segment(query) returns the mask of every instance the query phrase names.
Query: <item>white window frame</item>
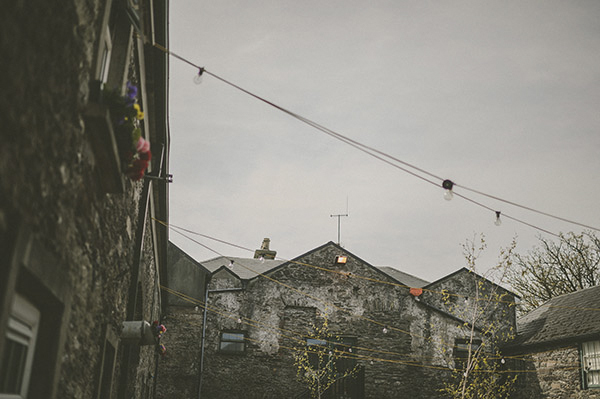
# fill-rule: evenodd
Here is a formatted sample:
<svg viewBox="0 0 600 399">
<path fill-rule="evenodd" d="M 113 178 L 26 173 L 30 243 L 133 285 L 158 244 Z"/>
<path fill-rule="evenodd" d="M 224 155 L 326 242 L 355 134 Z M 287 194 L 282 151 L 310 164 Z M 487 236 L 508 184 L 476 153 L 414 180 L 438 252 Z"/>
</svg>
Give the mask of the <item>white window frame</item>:
<svg viewBox="0 0 600 399">
<path fill-rule="evenodd" d="M 99 51 L 99 58 L 97 78 L 103 83 L 107 83 L 110 67 L 111 56 L 112 50 L 112 43 L 111 34 L 108 23 L 103 26 L 102 33 L 100 38 Z"/>
<path fill-rule="evenodd" d="M 20 294 L 15 294 L 8 323 L 6 335 L 6 339 L 14 341 L 27 347 L 27 353 L 24 364 L 20 391 L 18 394 L 0 393 L 0 399 L 19 399 L 26 398 L 27 396 L 33 363 L 39 325 L 41 313 L 33 304 Z"/>
<path fill-rule="evenodd" d="M 220 334 L 219 350 L 221 353 L 236 354 L 240 354 L 245 353 L 246 349 L 246 332 L 242 331 L 222 331 Z M 227 344 L 232 344 L 231 347 Z"/>
<path fill-rule="evenodd" d="M 600 339 L 595 341 L 589 341 L 581 344 L 581 362 L 584 386 L 586 388 L 600 388 Z"/>
</svg>

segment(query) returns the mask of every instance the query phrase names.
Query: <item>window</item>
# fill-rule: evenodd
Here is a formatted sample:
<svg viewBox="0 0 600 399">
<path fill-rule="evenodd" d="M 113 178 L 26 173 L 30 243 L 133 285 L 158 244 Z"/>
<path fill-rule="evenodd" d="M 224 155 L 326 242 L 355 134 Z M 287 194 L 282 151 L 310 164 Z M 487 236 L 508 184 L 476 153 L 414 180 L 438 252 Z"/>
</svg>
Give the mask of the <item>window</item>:
<svg viewBox="0 0 600 399">
<path fill-rule="evenodd" d="M 324 340 L 319 339 L 307 338 L 306 341 L 309 362 L 312 368 L 317 369 L 325 367 L 325 366 L 328 361 L 329 357 L 323 353 L 330 350 L 328 343 Z M 319 363 L 319 359 L 321 360 Z"/>
<path fill-rule="evenodd" d="M 581 347 L 581 355 L 583 375 L 584 388 L 600 388 L 600 341 L 584 342 Z"/>
<path fill-rule="evenodd" d="M 102 83 L 106 82 L 108 78 L 111 56 L 113 42 L 113 38 L 111 32 L 111 28 L 109 20 L 111 8 L 111 2 L 107 2 L 106 7 L 105 14 L 99 38 L 98 49 L 98 58 L 96 74 L 96 79 Z"/>
<path fill-rule="evenodd" d="M 357 338 L 353 336 L 340 336 L 336 341 L 335 349 L 339 352 L 345 352 L 345 354 L 338 359 L 336 365 L 336 370 L 339 372 L 345 372 L 350 371 L 357 365 L 356 350 L 355 345 L 356 347 Z"/>
<path fill-rule="evenodd" d="M 356 364 L 356 350 L 353 348 L 356 344 L 356 337 L 352 336 L 343 336 L 333 338 L 333 340 L 328 342 L 325 340 L 308 338 L 306 341 L 309 353 L 308 354 L 311 367 L 316 368 L 320 368 L 325 367 L 332 357 L 334 357 L 334 364 L 336 372 L 341 373 L 352 370 Z M 319 356 L 321 359 L 321 364 L 319 364 Z"/>
<path fill-rule="evenodd" d="M 0 376 L 0 399 L 17 398 L 23 398 L 27 397 L 30 376 L 33 364 L 33 359 L 38 328 L 40 320 L 40 312 L 32 303 L 19 294 L 15 294 L 12 306 L 7 328 L 4 354 L 2 359 L 4 374 Z"/>
<path fill-rule="evenodd" d="M 223 352 L 234 353 L 243 353 L 245 350 L 245 332 L 222 332 L 220 339 L 220 345 L 219 349 Z"/>
<path fill-rule="evenodd" d="M 469 354 L 469 347 L 471 347 L 471 356 L 480 348 L 481 344 L 481 340 L 477 339 L 461 338 L 455 340 L 455 345 L 453 350 L 455 365 L 455 369 L 464 369 L 468 360 Z"/>
</svg>

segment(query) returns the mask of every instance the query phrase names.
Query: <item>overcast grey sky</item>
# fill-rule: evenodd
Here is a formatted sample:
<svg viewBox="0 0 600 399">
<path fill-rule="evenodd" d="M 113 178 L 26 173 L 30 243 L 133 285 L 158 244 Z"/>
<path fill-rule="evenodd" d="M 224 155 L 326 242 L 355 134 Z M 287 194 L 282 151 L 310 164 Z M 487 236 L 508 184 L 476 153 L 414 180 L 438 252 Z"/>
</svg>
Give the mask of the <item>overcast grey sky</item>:
<svg viewBox="0 0 600 399">
<path fill-rule="evenodd" d="M 600 1 L 337 1 L 219 1 L 171 0 L 170 50 L 255 93 L 338 132 L 459 184 L 589 225 L 600 226 L 598 203 L 600 196 Z M 271 248 L 288 260 L 329 241 L 337 241 L 337 220 L 329 215 L 345 213 L 347 197 L 350 215 L 341 219 L 341 241 L 345 248 L 373 265 L 390 266 L 432 281 L 465 265 L 460 245 L 480 232 L 487 237 L 488 250 L 479 263 L 480 270 L 493 265 L 500 249 L 518 235 L 518 251 L 525 252 L 537 243 L 539 231 L 504 218 L 502 226 L 494 226 L 495 214 L 458 198 L 445 202 L 442 190 L 368 156 L 206 75 L 201 85 L 194 85 L 195 69 L 171 57 L 170 88 L 171 168 L 175 183 L 170 185 L 170 223 L 246 247 L 259 248 L 263 237 L 271 237 Z M 455 189 L 459 192 L 502 212 L 556 233 L 583 229 Z M 171 231 L 171 240 L 199 261 L 216 255 Z M 221 254 L 252 257 L 251 253 L 195 237 Z"/>
</svg>

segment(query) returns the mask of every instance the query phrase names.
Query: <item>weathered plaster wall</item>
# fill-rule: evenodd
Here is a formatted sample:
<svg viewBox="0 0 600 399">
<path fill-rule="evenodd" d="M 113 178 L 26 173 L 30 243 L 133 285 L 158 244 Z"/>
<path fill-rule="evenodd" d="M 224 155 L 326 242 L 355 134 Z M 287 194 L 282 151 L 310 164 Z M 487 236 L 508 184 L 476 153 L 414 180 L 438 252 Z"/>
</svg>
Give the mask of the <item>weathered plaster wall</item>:
<svg viewBox="0 0 600 399">
<path fill-rule="evenodd" d="M 382 284 L 368 279 L 393 281 L 359 259 L 349 256 L 347 265 L 334 265 L 333 260 L 341 250 L 333 245 L 328 245 L 268 274 L 282 285 L 261 277 L 251 280 L 246 290 L 210 294 L 209 305 L 214 311 L 208 313 L 206 349 L 205 374 L 202 391 L 205 398 L 272 398 L 293 397 L 305 388 L 296 381 L 296 371 L 292 354 L 295 347 L 304 345 L 302 335 L 310 332 L 312 323 L 319 322 L 315 315 L 326 314 L 330 330 L 334 335 L 356 337 L 355 355 L 364 356 L 357 362 L 365 367 L 365 390 L 368 398 L 395 398 L 399 397 L 426 398 L 439 397 L 438 389 L 450 372 L 439 368 L 452 366 L 452 351 L 443 347 L 454 342 L 454 336 L 464 336 L 464 332 L 455 320 L 433 312 L 409 295 L 406 288 Z M 242 354 L 227 354 L 219 352 L 219 333 L 223 330 L 238 330 L 247 332 L 246 352 Z M 333 273 L 308 267 L 301 263 L 316 265 L 345 273 Z M 219 285 L 218 276 L 214 276 L 211 284 Z M 387 334 L 382 330 L 387 325 Z M 352 275 L 368 278 L 360 279 Z"/>
</svg>

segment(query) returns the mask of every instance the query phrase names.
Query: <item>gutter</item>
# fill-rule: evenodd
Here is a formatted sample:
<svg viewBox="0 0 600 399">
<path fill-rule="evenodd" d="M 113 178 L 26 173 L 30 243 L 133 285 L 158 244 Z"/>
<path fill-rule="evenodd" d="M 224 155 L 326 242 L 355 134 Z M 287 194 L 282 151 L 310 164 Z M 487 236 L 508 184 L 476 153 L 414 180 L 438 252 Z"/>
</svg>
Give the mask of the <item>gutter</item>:
<svg viewBox="0 0 600 399">
<path fill-rule="evenodd" d="M 210 290 L 206 289 L 204 305 L 203 318 L 203 326 L 201 342 L 200 365 L 199 374 L 198 395 L 198 399 L 201 399 L 202 395 L 202 385 L 204 373 L 204 363 L 205 341 L 206 335 L 207 313 L 207 307 L 209 291 Z"/>
<path fill-rule="evenodd" d="M 206 339 L 207 317 L 207 307 L 208 303 L 209 293 L 232 292 L 236 292 L 243 291 L 243 288 L 232 288 L 213 290 L 209 290 L 207 284 L 205 293 L 205 297 L 203 315 L 203 322 L 201 343 L 200 364 L 199 372 L 198 395 L 198 399 L 202 399 L 202 389 L 204 373 L 204 363 L 205 345 Z"/>
</svg>

